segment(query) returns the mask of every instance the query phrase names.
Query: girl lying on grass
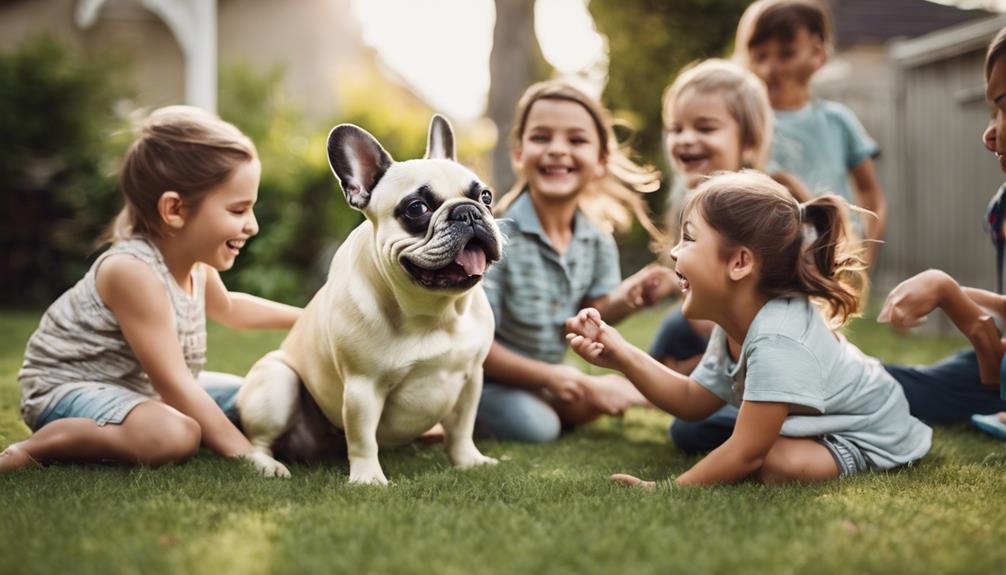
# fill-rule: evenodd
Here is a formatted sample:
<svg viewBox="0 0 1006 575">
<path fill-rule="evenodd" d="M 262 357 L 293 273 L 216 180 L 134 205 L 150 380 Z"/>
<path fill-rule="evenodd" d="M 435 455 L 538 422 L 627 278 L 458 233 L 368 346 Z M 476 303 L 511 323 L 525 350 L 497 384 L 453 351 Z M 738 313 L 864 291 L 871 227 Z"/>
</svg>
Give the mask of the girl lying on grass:
<svg viewBox="0 0 1006 575">
<path fill-rule="evenodd" d="M 673 371 L 627 342 L 590 307 L 566 322 L 571 347 L 593 365 L 620 370 L 655 405 L 682 419 L 703 419 L 729 402 L 739 407 L 738 421 L 730 439 L 674 481 L 677 485 L 730 483 L 752 476 L 763 483 L 825 480 L 873 469 L 890 469 L 922 458 L 930 448 L 932 430 L 909 414 L 908 405 L 899 385 L 875 359 L 867 357 L 835 330 L 859 311 L 864 280 L 862 259 L 847 250 L 847 206 L 838 196 L 828 195 L 800 204 L 776 181 L 755 171 L 717 174 L 698 187 L 683 209 L 681 241 L 671 252 L 681 284 L 685 318 L 706 319 L 717 324 L 705 354 L 689 378 Z M 655 483 L 619 473 L 611 479 L 629 485 L 651 486 Z"/>
</svg>

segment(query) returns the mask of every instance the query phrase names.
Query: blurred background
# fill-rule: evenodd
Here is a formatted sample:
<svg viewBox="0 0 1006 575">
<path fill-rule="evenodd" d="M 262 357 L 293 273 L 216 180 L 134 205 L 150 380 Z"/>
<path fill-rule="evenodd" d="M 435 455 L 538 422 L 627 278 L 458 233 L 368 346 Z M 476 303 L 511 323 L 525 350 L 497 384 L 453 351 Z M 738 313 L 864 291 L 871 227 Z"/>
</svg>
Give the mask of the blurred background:
<svg viewBox="0 0 1006 575">
<path fill-rule="evenodd" d="M 451 118 L 459 135 L 459 157 L 502 193 L 513 183 L 507 138 L 516 100 L 530 82 L 556 76 L 572 77 L 633 128 L 618 131 L 643 160 L 669 173 L 661 149 L 660 97 L 679 69 L 695 59 L 729 54 L 736 24 L 748 0 L 24 0 L 0 0 L 0 299 L 4 307 L 42 308 L 81 277 L 94 257 L 94 241 L 122 204 L 114 181 L 117 164 L 131 138 L 130 124 L 153 108 L 178 102 L 203 106 L 237 125 L 257 143 L 264 170 L 257 211 L 262 229 L 225 278 L 230 288 L 300 305 L 322 284 L 330 255 L 361 217 L 346 206 L 325 157 L 325 138 L 332 125 L 351 121 L 374 133 L 397 160 L 422 155 L 429 116 L 437 111 Z M 982 60 L 987 42 L 1006 22 L 1000 1 L 934 3 L 926 0 L 831 0 L 837 43 L 828 65 L 816 77 L 815 93 L 850 105 L 883 150 L 876 165 L 890 205 L 889 236 L 873 275 L 878 294 L 909 275 L 930 267 L 942 268 L 969 285 L 994 288 L 994 252 L 981 226 L 986 202 L 1004 178 L 979 142 L 990 111 L 984 100 Z M 644 233 L 637 229 L 620 240 L 625 275 L 653 259 Z M 654 214 L 662 214 L 670 175 L 663 190 L 650 198 Z"/>
</svg>

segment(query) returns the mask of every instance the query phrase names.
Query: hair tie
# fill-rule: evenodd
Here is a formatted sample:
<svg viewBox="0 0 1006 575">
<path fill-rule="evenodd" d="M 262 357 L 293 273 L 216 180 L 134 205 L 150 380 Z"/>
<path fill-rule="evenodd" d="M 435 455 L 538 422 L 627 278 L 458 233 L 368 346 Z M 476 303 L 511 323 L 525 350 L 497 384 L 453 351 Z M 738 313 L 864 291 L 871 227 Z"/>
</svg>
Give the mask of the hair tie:
<svg viewBox="0 0 1006 575">
<path fill-rule="evenodd" d="M 803 203 L 798 203 L 798 215 L 799 225 L 803 226 L 805 218 L 805 207 Z"/>
</svg>

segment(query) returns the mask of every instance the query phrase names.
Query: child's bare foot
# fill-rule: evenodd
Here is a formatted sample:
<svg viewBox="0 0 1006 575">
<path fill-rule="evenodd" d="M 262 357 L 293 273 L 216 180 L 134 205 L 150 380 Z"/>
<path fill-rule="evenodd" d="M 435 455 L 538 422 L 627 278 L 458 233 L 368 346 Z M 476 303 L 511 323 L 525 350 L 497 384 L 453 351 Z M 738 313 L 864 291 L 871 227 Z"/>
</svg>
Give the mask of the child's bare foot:
<svg viewBox="0 0 1006 575">
<path fill-rule="evenodd" d="M 36 467 L 42 467 L 42 465 L 30 455 L 27 451 L 20 447 L 20 442 L 9 446 L 2 452 L 0 452 L 0 473 L 11 471 L 18 469 Z"/>
<path fill-rule="evenodd" d="M 610 481 L 624 485 L 628 487 L 637 487 L 645 489 L 652 489 L 656 487 L 656 483 L 652 481 L 643 480 L 634 476 L 626 474 L 614 474 L 609 477 Z"/>
<path fill-rule="evenodd" d="M 1003 423 L 1006 424 L 1006 412 L 999 412 L 997 415 L 998 419 Z"/>
<path fill-rule="evenodd" d="M 443 442 L 445 437 L 445 431 L 443 427 L 439 422 L 422 434 L 419 438 L 420 442 L 428 444 L 434 444 Z"/>
</svg>

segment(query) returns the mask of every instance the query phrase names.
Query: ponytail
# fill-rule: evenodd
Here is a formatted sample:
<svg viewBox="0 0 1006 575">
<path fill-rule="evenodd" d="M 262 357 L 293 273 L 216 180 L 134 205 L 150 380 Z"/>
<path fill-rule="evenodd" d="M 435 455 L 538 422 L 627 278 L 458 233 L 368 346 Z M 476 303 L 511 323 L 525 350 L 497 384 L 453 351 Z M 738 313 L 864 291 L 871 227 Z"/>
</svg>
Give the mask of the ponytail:
<svg viewBox="0 0 1006 575">
<path fill-rule="evenodd" d="M 809 246 L 803 249 L 797 265 L 798 292 L 827 304 L 827 315 L 834 327 L 840 327 L 859 314 L 868 283 L 868 277 L 865 272 L 866 264 L 860 255 L 862 249 L 855 249 L 848 216 L 848 204 L 837 195 L 828 194 L 799 205 L 798 211 L 803 217 L 803 224 L 811 226 L 815 234 Z"/>
<path fill-rule="evenodd" d="M 112 221 L 107 226 L 93 246 L 95 251 L 99 250 L 107 245 L 113 244 L 126 239 L 133 235 L 134 226 L 133 221 L 134 216 L 128 204 L 123 207 Z"/>
<path fill-rule="evenodd" d="M 850 229 L 847 203 L 838 196 L 828 194 L 799 205 L 785 188 L 765 174 L 749 169 L 739 172 L 723 172 L 715 175 L 700 185 L 690 197 L 683 213 L 685 215 L 696 209 L 724 241 L 724 251 L 741 245 L 751 250 L 758 264 L 758 291 L 767 298 L 808 297 L 822 305 L 831 327 L 838 328 L 860 313 L 864 294 L 867 286 L 866 266 L 859 247 Z"/>
</svg>

